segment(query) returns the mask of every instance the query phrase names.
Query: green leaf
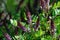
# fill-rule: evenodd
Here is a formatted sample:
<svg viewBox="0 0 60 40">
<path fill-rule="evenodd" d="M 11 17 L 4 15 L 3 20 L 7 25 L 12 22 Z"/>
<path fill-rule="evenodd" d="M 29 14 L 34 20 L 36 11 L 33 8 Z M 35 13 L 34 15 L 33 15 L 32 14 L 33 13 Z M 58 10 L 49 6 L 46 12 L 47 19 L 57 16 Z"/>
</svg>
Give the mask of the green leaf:
<svg viewBox="0 0 60 40">
<path fill-rule="evenodd" d="M 12 25 L 17 26 L 17 21 L 15 20 L 10 19 L 10 21 Z"/>
<path fill-rule="evenodd" d="M 56 3 L 55 3 L 53 7 L 53 9 L 60 7 L 60 1 Z"/>
</svg>

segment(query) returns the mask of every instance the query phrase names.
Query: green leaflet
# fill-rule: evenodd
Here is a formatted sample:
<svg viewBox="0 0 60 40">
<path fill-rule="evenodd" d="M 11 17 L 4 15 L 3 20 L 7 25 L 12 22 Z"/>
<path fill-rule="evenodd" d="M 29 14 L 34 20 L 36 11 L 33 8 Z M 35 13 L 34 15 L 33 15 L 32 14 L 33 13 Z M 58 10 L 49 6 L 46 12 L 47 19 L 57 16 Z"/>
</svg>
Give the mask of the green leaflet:
<svg viewBox="0 0 60 40">
<path fill-rule="evenodd" d="M 17 26 L 17 21 L 15 20 L 10 19 L 10 21 L 13 26 Z"/>
</svg>

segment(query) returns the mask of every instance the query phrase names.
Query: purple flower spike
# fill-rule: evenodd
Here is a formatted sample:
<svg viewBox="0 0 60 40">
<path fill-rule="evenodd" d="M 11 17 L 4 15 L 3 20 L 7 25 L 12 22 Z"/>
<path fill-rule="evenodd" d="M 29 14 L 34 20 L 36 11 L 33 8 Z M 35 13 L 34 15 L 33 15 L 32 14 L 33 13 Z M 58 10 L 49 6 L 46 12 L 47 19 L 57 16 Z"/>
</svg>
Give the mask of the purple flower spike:
<svg viewBox="0 0 60 40">
<path fill-rule="evenodd" d="M 20 27 L 22 30 L 26 32 L 27 31 L 25 27 L 20 23 L 18 22 L 19 29 Z"/>
<path fill-rule="evenodd" d="M 51 18 L 51 34 L 54 35 L 55 33 L 55 28 L 53 20 Z"/>
<path fill-rule="evenodd" d="M 47 12 L 48 12 L 50 0 L 40 0 L 40 4 L 43 10 Z"/>
<path fill-rule="evenodd" d="M 9 34 L 8 33 L 4 33 L 4 38 L 5 36 L 6 40 L 12 40 Z"/>
<path fill-rule="evenodd" d="M 32 19 L 31 18 L 31 14 L 28 8 L 26 8 L 26 11 L 27 21 L 30 25 Z"/>
<path fill-rule="evenodd" d="M 55 26 L 54 28 L 54 23 L 52 19 L 51 22 L 51 30 L 54 30 Z"/>
</svg>

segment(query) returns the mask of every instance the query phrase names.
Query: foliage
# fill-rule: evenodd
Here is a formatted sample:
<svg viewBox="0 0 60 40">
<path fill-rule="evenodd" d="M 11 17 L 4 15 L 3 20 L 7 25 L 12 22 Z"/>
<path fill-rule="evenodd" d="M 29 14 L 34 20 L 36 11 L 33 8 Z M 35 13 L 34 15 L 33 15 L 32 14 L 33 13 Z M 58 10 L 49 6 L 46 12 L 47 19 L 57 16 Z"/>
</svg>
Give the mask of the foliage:
<svg viewBox="0 0 60 40">
<path fill-rule="evenodd" d="M 59 31 L 60 27 L 60 0 L 0 0 L 0 40 L 60 40 L 60 29 Z"/>
</svg>

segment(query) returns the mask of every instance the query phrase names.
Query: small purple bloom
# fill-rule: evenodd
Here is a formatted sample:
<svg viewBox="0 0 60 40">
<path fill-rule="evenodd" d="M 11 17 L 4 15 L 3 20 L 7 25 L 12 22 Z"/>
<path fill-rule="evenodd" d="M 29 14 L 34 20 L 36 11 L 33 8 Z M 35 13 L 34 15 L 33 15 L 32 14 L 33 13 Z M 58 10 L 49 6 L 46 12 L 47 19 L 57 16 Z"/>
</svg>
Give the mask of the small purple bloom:
<svg viewBox="0 0 60 40">
<path fill-rule="evenodd" d="M 4 38 L 5 36 L 6 40 L 12 40 L 9 34 L 8 33 L 4 33 Z"/>
</svg>

